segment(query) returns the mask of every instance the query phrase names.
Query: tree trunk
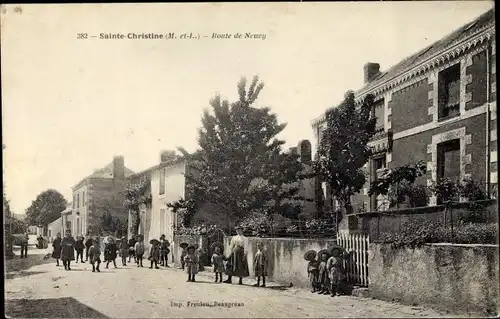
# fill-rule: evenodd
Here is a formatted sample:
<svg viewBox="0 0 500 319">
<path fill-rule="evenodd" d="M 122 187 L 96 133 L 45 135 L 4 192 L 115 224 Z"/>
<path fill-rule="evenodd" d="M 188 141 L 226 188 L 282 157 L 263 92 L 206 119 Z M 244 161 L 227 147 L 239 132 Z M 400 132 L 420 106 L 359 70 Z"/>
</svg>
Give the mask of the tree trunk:
<svg viewBox="0 0 500 319">
<path fill-rule="evenodd" d="M 138 210 L 135 210 L 131 211 L 132 224 L 131 227 L 131 235 L 135 237 L 135 236 L 139 235 L 138 234 L 140 223 L 140 211 Z"/>
</svg>

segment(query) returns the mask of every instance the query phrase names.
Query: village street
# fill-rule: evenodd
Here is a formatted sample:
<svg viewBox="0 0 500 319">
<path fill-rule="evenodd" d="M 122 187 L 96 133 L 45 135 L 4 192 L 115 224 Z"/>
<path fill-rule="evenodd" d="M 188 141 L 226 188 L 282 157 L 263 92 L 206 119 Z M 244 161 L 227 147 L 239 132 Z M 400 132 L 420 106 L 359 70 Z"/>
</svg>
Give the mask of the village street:
<svg viewBox="0 0 500 319">
<path fill-rule="evenodd" d="M 144 264 L 145 268 L 138 268 L 133 264 L 123 267 L 106 269 L 101 263 L 101 273 L 92 273 L 88 263 L 72 265 L 72 271 L 65 271 L 63 267 L 56 267 L 54 259 L 42 260 L 45 250 L 32 249 L 28 259 L 20 260 L 18 256 L 13 260 L 20 271 L 8 272 L 5 276 L 6 303 L 5 309 L 7 317 L 17 317 L 32 318 L 37 317 L 54 318 L 69 317 L 154 318 L 204 317 L 348 317 L 437 317 L 441 315 L 431 310 L 369 299 L 346 296 L 332 298 L 328 296 L 313 294 L 304 289 L 292 288 L 281 288 L 271 283 L 268 288 L 256 288 L 251 286 L 254 282 L 252 278 L 247 278 L 243 286 L 213 283 L 213 274 L 207 271 L 199 274 L 196 283 L 186 283 L 187 276 L 182 270 L 173 268 L 149 269 L 148 260 Z M 232 307 L 224 306 L 188 306 L 188 302 L 233 303 Z M 26 262 L 33 266 L 28 268 Z"/>
</svg>

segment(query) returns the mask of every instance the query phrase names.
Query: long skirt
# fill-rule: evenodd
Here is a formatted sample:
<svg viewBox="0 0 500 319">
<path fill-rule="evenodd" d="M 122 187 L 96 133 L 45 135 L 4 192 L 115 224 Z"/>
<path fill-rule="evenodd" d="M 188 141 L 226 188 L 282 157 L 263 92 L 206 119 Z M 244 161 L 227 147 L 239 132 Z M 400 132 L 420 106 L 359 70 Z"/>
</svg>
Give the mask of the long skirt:
<svg viewBox="0 0 500 319">
<path fill-rule="evenodd" d="M 241 277 L 248 277 L 249 275 L 248 263 L 246 259 L 246 255 L 243 249 L 235 249 L 235 251 L 231 253 L 226 266 L 226 274 L 230 276 Z"/>
</svg>

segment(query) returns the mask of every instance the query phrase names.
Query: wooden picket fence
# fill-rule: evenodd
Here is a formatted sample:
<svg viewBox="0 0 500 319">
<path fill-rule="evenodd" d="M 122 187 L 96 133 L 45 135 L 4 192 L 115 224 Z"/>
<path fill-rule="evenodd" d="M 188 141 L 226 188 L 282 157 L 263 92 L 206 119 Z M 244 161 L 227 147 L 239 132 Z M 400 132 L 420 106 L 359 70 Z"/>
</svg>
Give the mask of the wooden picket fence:
<svg viewBox="0 0 500 319">
<path fill-rule="evenodd" d="M 364 287 L 368 287 L 369 282 L 368 277 L 368 268 L 369 244 L 370 242 L 368 234 L 350 234 L 339 232 L 337 235 L 337 244 L 349 251 L 354 251 L 348 260 L 345 261 L 345 265 L 347 273 L 347 280 L 354 285 Z"/>
</svg>

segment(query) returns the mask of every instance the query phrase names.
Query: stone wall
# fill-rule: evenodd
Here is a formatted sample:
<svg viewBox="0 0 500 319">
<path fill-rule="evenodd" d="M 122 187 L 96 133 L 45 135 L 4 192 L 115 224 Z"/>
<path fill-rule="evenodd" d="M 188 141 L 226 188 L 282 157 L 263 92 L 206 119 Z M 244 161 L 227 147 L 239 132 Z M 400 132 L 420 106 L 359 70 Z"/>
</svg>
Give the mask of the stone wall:
<svg viewBox="0 0 500 319">
<path fill-rule="evenodd" d="M 412 304 L 425 305 L 436 309 L 453 313 L 482 316 L 498 313 L 499 302 L 498 275 L 498 245 L 468 245 L 434 244 L 415 249 L 393 249 L 390 245 L 371 243 L 370 248 L 369 269 L 370 295 L 375 298 L 386 300 L 393 300 L 406 304 Z"/>
<path fill-rule="evenodd" d="M 268 275 L 269 280 L 285 285 L 290 285 L 290 283 L 297 287 L 309 287 L 309 282 L 307 272 L 307 262 L 304 258 L 304 254 L 309 250 L 314 250 L 318 251 L 327 248 L 330 244 L 335 244 L 336 240 L 318 239 L 303 239 L 273 238 L 245 237 L 245 249 L 247 253 L 247 259 L 249 264 L 250 274 L 252 280 L 254 276 L 253 267 L 253 260 L 256 249 L 256 243 L 261 242 L 269 260 Z M 227 254 L 231 237 L 224 237 L 225 254 Z"/>
<path fill-rule="evenodd" d="M 370 212 L 353 215 L 345 217 L 340 227 L 342 229 L 357 230 L 369 234 L 371 241 L 377 240 L 383 232 L 392 233 L 399 232 L 402 225 L 406 222 L 412 219 L 423 219 L 431 221 L 444 221 L 444 206 L 440 205 L 420 208 L 413 208 L 394 210 L 382 212 Z M 467 216 L 470 212 L 468 208 L 469 203 L 458 203 L 452 210 L 447 212 L 446 217 L 447 223 L 449 223 L 452 215 L 455 222 L 458 218 Z M 487 211 L 486 215 L 490 222 L 498 222 L 497 205 L 498 205 L 496 200 L 485 201 Z M 346 225 L 348 222 L 349 226 Z"/>
</svg>

